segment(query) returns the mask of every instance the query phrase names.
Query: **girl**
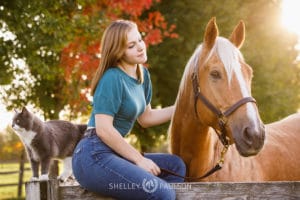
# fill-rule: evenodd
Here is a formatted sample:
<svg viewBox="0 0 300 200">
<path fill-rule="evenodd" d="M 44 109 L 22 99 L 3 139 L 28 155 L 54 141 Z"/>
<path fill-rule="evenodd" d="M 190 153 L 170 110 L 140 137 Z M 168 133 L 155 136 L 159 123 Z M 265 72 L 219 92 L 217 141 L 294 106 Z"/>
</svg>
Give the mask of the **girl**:
<svg viewBox="0 0 300 200">
<path fill-rule="evenodd" d="M 73 160 L 73 169 L 75 177 L 82 187 L 90 191 L 119 199 L 175 199 L 175 192 L 168 183 L 172 182 L 174 183 L 183 182 L 183 179 L 160 172 L 160 168 L 167 169 L 183 176 L 185 175 L 185 166 L 182 160 L 178 156 L 167 154 L 155 154 L 151 153 L 143 155 L 124 140 L 124 136 L 130 132 L 136 120 L 142 127 L 148 127 L 161 124 L 170 120 L 174 110 L 174 106 L 167 107 L 162 109 L 152 109 L 150 104 L 152 93 L 152 88 L 149 71 L 140 64 L 147 62 L 146 47 L 135 23 L 127 20 L 119 20 L 110 24 L 104 33 L 101 44 L 101 58 L 100 65 L 92 81 L 91 90 L 93 98 L 93 107 L 85 136 L 79 143 L 74 151 Z"/>
</svg>

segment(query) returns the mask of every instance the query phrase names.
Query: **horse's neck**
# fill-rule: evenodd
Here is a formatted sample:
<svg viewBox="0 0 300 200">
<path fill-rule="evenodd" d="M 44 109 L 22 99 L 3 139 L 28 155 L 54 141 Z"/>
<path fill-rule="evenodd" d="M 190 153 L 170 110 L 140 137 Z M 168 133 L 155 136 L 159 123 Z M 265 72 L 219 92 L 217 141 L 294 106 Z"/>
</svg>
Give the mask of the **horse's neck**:
<svg viewBox="0 0 300 200">
<path fill-rule="evenodd" d="M 214 142 L 212 139 L 212 134 L 209 133 L 210 129 L 208 126 L 203 124 L 199 118 L 197 118 L 194 106 L 194 96 L 191 84 L 181 92 L 177 98 L 174 115 L 169 129 L 171 138 L 171 149 L 172 153 L 181 156 L 187 165 L 192 159 L 202 163 L 204 168 L 210 163 L 209 160 L 213 159 Z M 194 158 L 196 154 L 197 158 Z M 191 157 L 193 154 L 193 158 Z"/>
</svg>

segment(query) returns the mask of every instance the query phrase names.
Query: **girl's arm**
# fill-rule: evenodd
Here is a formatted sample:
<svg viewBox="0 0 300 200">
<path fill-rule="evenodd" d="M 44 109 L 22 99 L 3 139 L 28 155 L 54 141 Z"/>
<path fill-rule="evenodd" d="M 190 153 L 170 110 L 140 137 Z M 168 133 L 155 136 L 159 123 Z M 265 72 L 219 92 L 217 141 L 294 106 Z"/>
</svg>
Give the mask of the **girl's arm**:
<svg viewBox="0 0 300 200">
<path fill-rule="evenodd" d="M 141 126 L 145 128 L 157 125 L 159 125 L 166 122 L 170 120 L 173 114 L 174 110 L 174 106 L 171 106 L 160 109 L 152 109 L 150 103 L 146 108 L 144 112 L 138 117 L 138 121 Z"/>
<path fill-rule="evenodd" d="M 136 149 L 126 142 L 119 132 L 113 127 L 113 117 L 109 115 L 103 114 L 96 114 L 95 116 L 96 128 L 97 135 L 99 136 L 101 140 L 111 148 L 118 154 L 128 160 L 147 171 L 155 175 L 156 175 L 160 174 L 160 170 L 159 168 L 153 161 L 142 156 Z"/>
</svg>

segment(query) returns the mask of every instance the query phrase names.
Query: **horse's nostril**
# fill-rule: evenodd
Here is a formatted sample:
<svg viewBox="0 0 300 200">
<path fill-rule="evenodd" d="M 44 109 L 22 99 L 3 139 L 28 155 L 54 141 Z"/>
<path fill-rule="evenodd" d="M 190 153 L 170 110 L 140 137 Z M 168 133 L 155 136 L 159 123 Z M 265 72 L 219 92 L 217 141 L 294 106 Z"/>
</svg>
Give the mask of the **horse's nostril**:
<svg viewBox="0 0 300 200">
<path fill-rule="evenodd" d="M 246 127 L 243 132 L 243 138 L 245 143 L 254 148 L 260 148 L 263 143 L 265 137 L 264 128 L 260 129 L 256 129 L 252 127 Z"/>
<path fill-rule="evenodd" d="M 245 141 L 248 145 L 251 145 L 253 141 L 252 133 L 251 128 L 247 127 L 246 127 L 243 132 L 243 136 Z"/>
</svg>

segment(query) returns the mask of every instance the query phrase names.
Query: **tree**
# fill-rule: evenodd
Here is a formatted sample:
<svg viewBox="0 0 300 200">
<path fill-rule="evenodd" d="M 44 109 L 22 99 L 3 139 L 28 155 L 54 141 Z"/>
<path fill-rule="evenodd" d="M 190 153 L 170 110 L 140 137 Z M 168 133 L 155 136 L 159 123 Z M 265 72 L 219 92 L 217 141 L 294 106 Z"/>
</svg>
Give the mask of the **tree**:
<svg viewBox="0 0 300 200">
<path fill-rule="evenodd" d="M 248 23 L 248 37 L 244 51 L 245 58 L 254 69 L 253 92 L 254 97 L 257 99 L 260 112 L 262 119 L 266 122 L 270 122 L 281 119 L 286 116 L 297 111 L 299 108 L 300 80 L 299 82 L 300 69 L 297 65 L 296 57 L 299 53 L 294 48 L 297 43 L 297 37 L 280 26 L 280 7 L 281 1 L 262 1 L 259 2 L 261 6 L 256 6 L 257 2 L 247 2 L 247 7 L 248 7 L 246 20 Z M 254 16 L 252 13 L 253 8 L 258 13 Z"/>
<path fill-rule="evenodd" d="M 86 113 L 86 95 L 90 77 L 99 60 L 97 50 L 100 44 L 101 30 L 113 19 L 120 17 L 133 20 L 137 22 L 149 46 L 148 53 L 149 63 L 153 85 L 153 94 L 152 105 L 163 107 L 174 103 L 185 64 L 197 46 L 201 42 L 206 23 L 212 16 L 216 16 L 221 36 L 228 36 L 237 22 L 242 18 L 246 24 L 246 40 L 242 50 L 245 60 L 253 67 L 254 75 L 252 87 L 253 95 L 257 100 L 260 112 L 264 122 L 274 121 L 296 111 L 299 106 L 299 70 L 295 61 L 297 53 L 294 47 L 296 43 L 296 37 L 288 33 L 278 25 L 279 12 L 281 0 L 227 0 L 223 1 L 217 0 L 206 1 L 202 0 L 170 1 L 163 0 L 159 3 L 150 0 L 136 1 L 109 0 L 67 1 L 46 2 L 34 0 L 30 1 L 30 7 L 28 0 L 8 0 L 0 2 L 0 11 L 1 21 L 7 23 L 7 28 L 16 35 L 16 40 L 1 41 L 0 51 L 4 55 L 0 61 L 4 68 L 0 68 L 1 83 L 10 83 L 13 73 L 20 74 L 23 69 L 10 69 L 12 58 L 25 58 L 33 78 L 35 86 L 31 86 L 30 80 L 26 79 L 27 83 L 17 87 L 13 85 L 15 92 L 8 96 L 7 102 L 13 102 L 9 107 L 24 105 L 30 101 L 46 112 L 52 118 L 67 105 L 75 113 Z M 136 124 L 134 132 L 141 142 L 137 144 L 144 150 L 162 138 L 166 138 L 166 131 L 168 124 L 151 129 L 144 130 Z M 32 96 L 21 99 L 21 95 L 29 88 L 28 93 Z M 177 35 L 173 34 L 175 26 Z"/>
<path fill-rule="evenodd" d="M 297 111 L 299 107 L 300 80 L 299 78 L 300 72 L 295 61 L 298 53 L 294 47 L 297 42 L 295 35 L 290 34 L 280 26 L 279 21 L 281 0 L 259 0 L 255 1 L 247 0 L 224 0 L 226 1 L 213 0 L 208 2 L 203 0 L 195 1 L 190 0 L 186 1 L 163 1 L 154 8 L 160 10 L 168 22 L 176 25 L 176 29 L 179 36 L 178 40 L 166 40 L 162 43 L 149 49 L 149 63 L 154 85 L 155 101 L 163 106 L 174 103 L 177 93 L 178 87 L 183 71 L 185 65 L 198 44 L 202 42 L 205 27 L 208 21 L 211 17 L 216 16 L 221 36 L 228 37 L 236 24 L 242 19 L 246 25 L 246 42 L 241 50 L 247 62 L 253 67 L 254 75 L 252 87 L 253 95 L 257 100 L 259 109 L 264 122 L 270 122 L 278 119 Z"/>
<path fill-rule="evenodd" d="M 136 22 L 144 38 L 144 40 L 148 46 L 156 45 L 162 42 L 164 38 L 176 38 L 178 34 L 174 33 L 175 26 L 173 25 L 169 26 L 160 12 L 154 11 L 147 11 L 150 7 L 153 1 L 141 1 L 137 2 L 129 1 L 113 0 L 115 1 L 103 1 L 100 5 L 96 4 L 86 8 L 84 12 L 89 16 L 92 29 L 97 30 L 78 37 L 66 47 L 64 48 L 62 53 L 61 66 L 63 67 L 65 80 L 68 84 L 68 87 L 65 87 L 66 91 L 75 91 L 78 93 L 69 97 L 68 104 L 75 115 L 80 112 L 84 113 L 88 113 L 87 107 L 87 99 L 90 93 L 89 86 L 90 81 L 99 64 L 100 58 L 99 46 L 103 31 L 110 21 L 120 18 L 126 18 Z M 99 26 L 93 22 L 104 18 L 108 18 Z M 81 88 L 81 92 L 73 89 L 77 87 Z M 102 16 L 98 16 L 100 12 Z"/>
<path fill-rule="evenodd" d="M 214 0 L 209 1 L 201 0 L 189 0 L 185 1 L 163 1 L 152 9 L 158 9 L 165 17 L 168 22 L 177 26 L 176 31 L 180 37 L 176 40 L 166 39 L 163 43 L 151 47 L 148 52 L 150 70 L 152 77 L 153 87 L 154 93 L 153 104 L 162 106 L 163 107 L 174 103 L 184 68 L 188 60 L 198 45 L 202 42 L 205 26 L 211 17 L 216 16 L 221 36 L 228 37 L 236 24 L 242 19 L 246 25 L 246 41 L 241 50 L 248 64 L 252 66 L 254 72 L 254 76 L 252 86 L 252 91 L 254 98 L 258 101 L 258 106 L 262 120 L 266 123 L 280 119 L 292 113 L 296 112 L 299 107 L 300 97 L 300 69 L 295 60 L 298 53 L 294 47 L 297 42 L 295 35 L 289 33 L 279 25 L 279 21 L 281 0 L 259 0 L 255 1 L 247 0 L 224 0 L 226 1 Z M 168 124 L 156 128 L 146 129 L 147 134 L 143 134 L 142 131 L 135 131 L 139 142 L 146 138 L 144 135 L 148 135 L 148 140 L 153 141 L 152 145 L 162 137 L 167 138 L 167 132 Z M 148 143 L 141 143 L 142 148 L 149 149 Z"/>
<path fill-rule="evenodd" d="M 23 145 L 21 141 L 17 135 L 14 132 L 11 127 L 8 126 L 6 129 L 0 132 L 0 161 L 18 161 L 21 155 L 21 153 L 24 149 Z"/>
<path fill-rule="evenodd" d="M 5 101 L 8 109 L 19 107 L 29 104 L 32 104 L 40 108 L 44 111 L 45 118 L 58 118 L 58 114 L 63 108 L 66 103 L 65 95 L 61 94 L 62 88 L 66 85 L 59 64 L 61 49 L 72 39 L 74 32 L 79 23 L 76 19 L 71 18 L 70 15 L 78 9 L 72 1 L 24 1 L 12 0 L 14 1 L 1 1 L 0 5 L 1 27 L 7 27 L 5 31 L 9 31 L 14 34 L 15 38 L 11 40 L 4 41 L 1 45 L 0 49 L 6 49 L 5 54 L 3 54 L 1 65 L 6 67 L 1 69 L 2 74 L 7 74 L 12 75 L 9 80 L 14 79 L 18 79 L 18 81 L 10 81 L 10 87 L 4 88 L 4 94 L 0 94 Z M 25 60 L 26 68 L 15 67 L 13 62 L 18 59 Z M 28 74 L 24 77 L 24 73 L 28 68 Z M 69 23 L 71 19 L 75 23 Z M 11 48 L 5 48 L 7 44 Z"/>
<path fill-rule="evenodd" d="M 7 40 L 1 38 L 0 52 L 3 52 L 1 63 L 5 67 L 0 69 L 5 76 L 1 77 L 0 84 L 10 84 L 10 87 L 4 87 L 1 95 L 9 109 L 31 104 L 43 110 L 46 119 L 58 118 L 60 111 L 67 107 L 71 110 L 71 120 L 81 113 L 86 114 L 88 105 L 87 95 L 89 83 L 99 61 L 99 49 L 101 36 L 104 28 L 110 21 L 119 18 L 126 18 L 136 21 L 144 35 L 148 45 L 155 45 L 161 42 L 166 37 L 177 37 L 173 32 L 175 26 L 168 26 L 160 12 L 146 12 L 156 1 L 146 0 L 136 2 L 130 1 L 114 0 L 108 1 L 104 0 L 52 1 L 39 1 L 14 0 L 10 1 L 1 1 L 0 6 L 0 23 L 3 29 L 13 33 L 16 38 Z M 27 68 L 14 67 L 13 62 L 18 59 L 24 60 L 28 68 L 28 73 L 24 77 Z"/>
</svg>

